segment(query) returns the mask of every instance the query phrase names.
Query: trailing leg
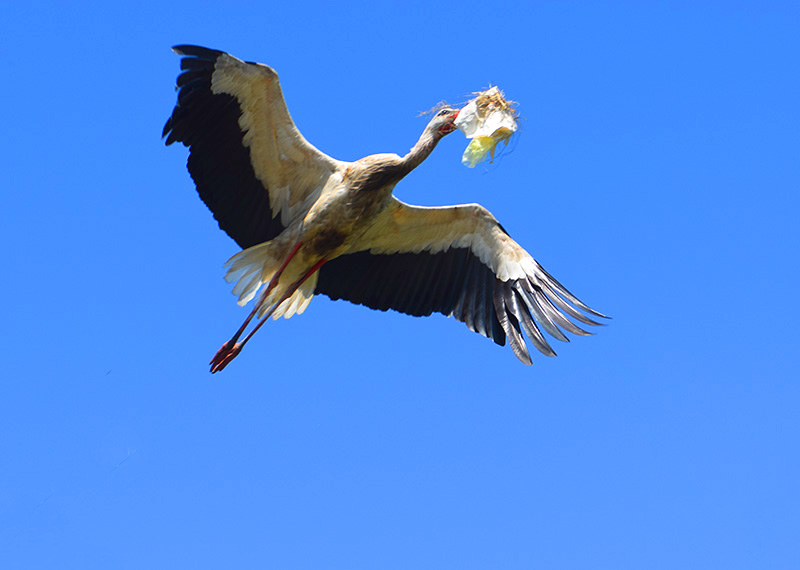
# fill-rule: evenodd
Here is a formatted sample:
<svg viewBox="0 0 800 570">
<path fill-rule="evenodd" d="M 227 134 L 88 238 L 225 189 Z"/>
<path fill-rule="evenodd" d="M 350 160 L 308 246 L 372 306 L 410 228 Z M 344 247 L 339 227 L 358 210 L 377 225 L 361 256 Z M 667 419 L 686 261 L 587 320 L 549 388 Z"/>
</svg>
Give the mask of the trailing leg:
<svg viewBox="0 0 800 570">
<path fill-rule="evenodd" d="M 293 283 L 281 297 L 262 318 L 241 343 L 236 342 L 246 326 L 252 318 L 256 311 L 252 312 L 239 332 L 220 349 L 210 363 L 211 365 L 211 372 L 215 373 L 224 369 L 241 351 L 244 346 L 258 330 L 272 315 L 279 306 L 293 295 L 297 289 L 319 269 L 327 261 L 323 259 L 318 262 L 300 279 Z"/>
<path fill-rule="evenodd" d="M 228 356 L 235 348 L 237 342 L 253 318 L 258 312 L 270 294 L 276 287 L 283 272 L 302 245 L 302 242 L 298 242 L 292 250 L 278 270 L 273 276 L 265 289 L 260 296 L 258 301 L 244 322 L 238 330 L 217 352 L 210 362 L 213 368 L 215 364 Z M 239 352 L 237 351 L 228 360 L 232 359 Z"/>
</svg>

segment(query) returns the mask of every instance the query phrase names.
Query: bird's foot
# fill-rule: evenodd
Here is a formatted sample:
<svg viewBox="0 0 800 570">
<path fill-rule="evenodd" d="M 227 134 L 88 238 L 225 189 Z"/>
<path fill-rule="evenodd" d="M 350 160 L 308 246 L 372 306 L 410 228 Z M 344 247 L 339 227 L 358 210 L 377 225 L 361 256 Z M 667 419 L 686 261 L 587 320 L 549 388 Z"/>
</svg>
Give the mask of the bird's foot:
<svg viewBox="0 0 800 570">
<path fill-rule="evenodd" d="M 237 343 L 232 340 L 229 340 L 219 349 L 210 363 L 212 374 L 222 370 L 240 353 L 243 343 Z"/>
</svg>

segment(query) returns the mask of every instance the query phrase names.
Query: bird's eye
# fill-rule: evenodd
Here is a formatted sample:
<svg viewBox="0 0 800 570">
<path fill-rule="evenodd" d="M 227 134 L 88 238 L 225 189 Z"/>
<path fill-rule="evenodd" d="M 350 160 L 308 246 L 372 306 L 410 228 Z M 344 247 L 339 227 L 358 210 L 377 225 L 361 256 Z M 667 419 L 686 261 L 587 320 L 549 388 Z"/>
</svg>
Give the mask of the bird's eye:
<svg viewBox="0 0 800 570">
<path fill-rule="evenodd" d="M 443 116 L 447 115 L 450 111 L 449 109 L 441 109 L 437 114 L 437 116 Z"/>
</svg>

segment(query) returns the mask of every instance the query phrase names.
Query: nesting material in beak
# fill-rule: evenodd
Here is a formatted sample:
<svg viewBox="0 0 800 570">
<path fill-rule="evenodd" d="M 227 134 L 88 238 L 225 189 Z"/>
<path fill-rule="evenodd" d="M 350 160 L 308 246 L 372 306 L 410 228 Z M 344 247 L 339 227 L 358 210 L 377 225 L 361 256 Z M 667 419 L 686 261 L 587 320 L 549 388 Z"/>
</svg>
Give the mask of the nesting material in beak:
<svg viewBox="0 0 800 570">
<path fill-rule="evenodd" d="M 472 139 L 462 157 L 462 163 L 471 168 L 486 159 L 487 154 L 494 158 L 495 147 L 502 141 L 507 145 L 509 139 L 518 128 L 518 120 L 516 111 L 511 107 L 512 103 L 504 98 L 504 94 L 496 86 L 477 94 L 477 97 L 469 101 L 465 107 L 461 109 L 455 121 L 456 127 L 462 131 L 468 139 Z"/>
</svg>

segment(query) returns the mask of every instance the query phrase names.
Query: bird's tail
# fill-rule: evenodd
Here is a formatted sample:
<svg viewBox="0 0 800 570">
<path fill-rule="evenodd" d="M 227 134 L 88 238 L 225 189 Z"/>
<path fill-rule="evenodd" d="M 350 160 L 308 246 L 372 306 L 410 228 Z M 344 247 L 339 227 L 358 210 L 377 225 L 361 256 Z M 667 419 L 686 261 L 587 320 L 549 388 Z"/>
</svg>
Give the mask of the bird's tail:
<svg viewBox="0 0 800 570">
<path fill-rule="evenodd" d="M 228 269 L 224 279 L 229 283 L 237 282 L 232 291 L 238 298 L 237 303 L 242 307 L 254 298 L 257 292 L 263 284 L 268 282 L 280 266 L 280 262 L 274 255 L 275 249 L 269 247 L 270 243 L 266 242 L 241 251 L 229 259 L 225 265 Z"/>
<path fill-rule="evenodd" d="M 318 277 L 318 272 L 315 272 L 287 299 L 277 307 L 272 316 L 274 320 L 282 316 L 287 319 L 297 314 L 302 314 L 310 303 L 314 295 Z M 264 315 L 269 307 L 279 299 L 277 292 L 282 289 L 279 285 L 270 295 L 259 311 L 258 316 L 260 318 Z"/>
<path fill-rule="evenodd" d="M 224 265 L 229 268 L 225 276 L 226 281 L 230 283 L 237 282 L 232 291 L 238 298 L 237 304 L 244 306 L 255 297 L 261 287 L 270 281 L 280 266 L 283 260 L 275 256 L 276 249 L 270 246 L 270 242 L 266 242 L 244 250 L 230 258 Z M 317 282 L 317 272 L 300 286 L 295 293 L 278 306 L 273 314 L 273 320 L 280 317 L 289 318 L 296 314 L 301 314 L 307 307 L 313 297 Z M 261 318 L 280 298 L 286 290 L 282 278 L 278 285 L 262 304 L 257 316 Z"/>
</svg>

